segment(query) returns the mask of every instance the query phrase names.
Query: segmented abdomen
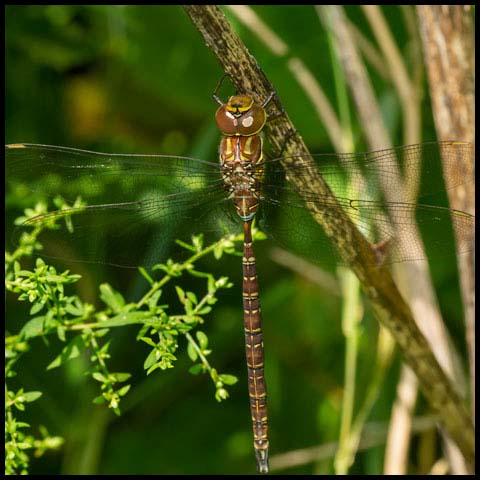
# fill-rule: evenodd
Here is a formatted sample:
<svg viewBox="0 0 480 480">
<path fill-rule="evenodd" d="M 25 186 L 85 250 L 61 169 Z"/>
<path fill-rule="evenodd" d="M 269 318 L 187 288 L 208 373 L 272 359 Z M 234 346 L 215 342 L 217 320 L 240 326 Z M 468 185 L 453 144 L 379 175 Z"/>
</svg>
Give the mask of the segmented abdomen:
<svg viewBox="0 0 480 480">
<path fill-rule="evenodd" d="M 257 462 L 257 467 L 260 473 L 268 473 L 268 438 L 266 385 L 264 375 L 264 356 L 258 282 L 251 233 L 251 224 L 256 213 L 261 195 L 261 182 L 264 174 L 262 151 L 262 141 L 259 135 L 249 136 L 227 136 L 222 139 L 220 146 L 220 159 L 223 169 L 223 177 L 226 189 L 231 192 L 238 215 L 243 220 L 244 230 L 243 279 L 243 294 L 244 324 L 250 406 L 254 437 L 254 445 Z"/>
<path fill-rule="evenodd" d="M 243 268 L 243 292 L 244 324 L 250 404 L 254 436 L 254 445 L 258 462 L 262 469 L 262 463 L 268 472 L 268 445 L 267 404 L 266 385 L 264 375 L 264 354 L 262 332 L 262 322 L 259 298 L 259 289 L 256 271 L 256 265 L 251 236 L 251 221 L 244 223 L 244 245 Z"/>
</svg>

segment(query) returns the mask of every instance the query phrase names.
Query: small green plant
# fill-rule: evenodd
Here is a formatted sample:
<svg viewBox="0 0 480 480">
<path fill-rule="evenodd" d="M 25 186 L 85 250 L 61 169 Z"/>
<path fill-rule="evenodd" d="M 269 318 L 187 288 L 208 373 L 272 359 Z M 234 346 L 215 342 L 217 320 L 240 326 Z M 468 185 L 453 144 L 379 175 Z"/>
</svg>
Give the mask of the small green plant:
<svg viewBox="0 0 480 480">
<path fill-rule="evenodd" d="M 34 226 L 32 231 L 23 233 L 14 252 L 5 254 L 6 290 L 17 295 L 19 301 L 30 302 L 30 318 L 18 333 L 6 333 L 6 416 L 5 439 L 6 448 L 5 469 L 7 474 L 28 473 L 29 463 L 28 451 L 34 450 L 35 455 L 40 455 L 49 449 L 60 448 L 63 438 L 50 436 L 44 427 L 40 425 L 41 439 L 36 439 L 24 431 L 31 426 L 18 420 L 15 414 L 24 410 L 27 403 L 37 400 L 43 393 L 34 391 L 26 392 L 21 388 L 15 392 L 9 388 L 10 380 L 21 370 L 19 360 L 33 349 L 33 340 L 39 337 L 45 340 L 54 334 L 65 346 L 46 368 L 51 370 L 87 351 L 90 364 L 87 374 L 98 384 L 99 394 L 92 402 L 106 405 L 119 415 L 121 401 L 131 388 L 129 372 L 112 372 L 109 367 L 110 329 L 138 323 L 140 327 L 136 339 L 152 347 L 143 364 L 147 375 L 158 369 L 165 370 L 174 366 L 181 336 L 186 337 L 188 355 L 194 364 L 189 371 L 193 374 L 209 373 L 215 388 L 215 397 L 218 402 L 228 398 L 227 387 L 238 382 L 235 376 L 218 372 L 206 358 L 211 352 L 207 335 L 198 329 L 216 302 L 219 291 L 232 286 L 227 277 L 215 278 L 212 274 L 195 269 L 195 262 L 212 253 L 217 260 L 224 254 L 236 254 L 235 243 L 243 239 L 242 235 L 229 235 L 210 245 L 204 247 L 202 235 L 192 237 L 192 243 L 177 242 L 192 255 L 181 264 L 171 260 L 153 267 L 150 272 L 143 268 L 138 269 L 150 286 L 146 294 L 136 302 L 127 303 L 123 296 L 108 284 L 99 285 L 99 297 L 106 308 L 98 310 L 75 295 L 68 295 L 69 287 L 79 280 L 80 276 L 67 271 L 61 272 L 37 257 L 33 270 L 22 269 L 21 260 L 41 252 L 42 246 L 38 239 L 42 230 L 58 228 L 53 220 L 41 226 Z M 169 305 L 161 304 L 162 288 L 168 283 L 173 283 L 183 311 L 176 314 L 169 313 Z M 183 289 L 177 283 L 184 274 L 204 279 L 206 286 L 202 296 Z M 39 204 L 32 210 L 26 210 L 26 216 L 17 220 L 17 225 L 27 218 L 47 212 L 45 204 Z M 156 281 L 153 277 L 156 272 L 163 272 L 163 276 Z M 256 238 L 263 238 L 258 232 Z"/>
</svg>

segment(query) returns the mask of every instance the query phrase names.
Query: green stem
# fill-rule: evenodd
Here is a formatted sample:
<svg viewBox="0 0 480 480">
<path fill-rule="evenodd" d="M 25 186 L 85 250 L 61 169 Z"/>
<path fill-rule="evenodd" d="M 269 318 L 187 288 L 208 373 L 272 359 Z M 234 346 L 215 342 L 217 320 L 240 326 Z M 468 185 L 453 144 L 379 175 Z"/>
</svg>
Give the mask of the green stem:
<svg viewBox="0 0 480 480">
<path fill-rule="evenodd" d="M 185 335 L 188 340 L 192 345 L 202 362 L 205 366 L 211 377 L 213 378 L 213 370 L 205 356 L 203 354 L 200 348 L 190 333 L 186 332 Z"/>
<path fill-rule="evenodd" d="M 363 315 L 363 309 L 360 297 L 360 285 L 357 278 L 351 270 L 341 267 L 340 272 L 344 299 L 342 315 L 342 329 L 346 339 L 345 377 L 344 381 L 345 385 L 342 406 L 342 412 L 339 443 L 338 449 L 334 462 L 336 474 L 346 474 L 351 463 L 350 440 L 352 432 L 352 422 L 355 396 L 356 374 L 358 350 L 359 329 L 361 320 Z"/>
</svg>

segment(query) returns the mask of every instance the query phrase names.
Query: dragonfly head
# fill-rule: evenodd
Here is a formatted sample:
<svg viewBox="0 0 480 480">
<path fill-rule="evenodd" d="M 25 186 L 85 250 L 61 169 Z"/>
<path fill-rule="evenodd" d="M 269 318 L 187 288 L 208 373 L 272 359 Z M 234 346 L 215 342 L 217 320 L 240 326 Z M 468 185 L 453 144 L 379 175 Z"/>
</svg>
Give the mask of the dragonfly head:
<svg viewBox="0 0 480 480">
<path fill-rule="evenodd" d="M 237 117 L 243 113 L 251 109 L 254 103 L 253 98 L 247 95 L 236 95 L 230 97 L 225 105 L 227 111 L 231 113 Z"/>
<path fill-rule="evenodd" d="M 227 136 L 249 136 L 258 134 L 262 129 L 265 124 L 267 117 L 265 110 L 262 106 L 255 104 L 253 98 L 247 95 L 236 95 L 230 97 L 227 102 L 221 105 L 217 110 L 215 117 L 216 122 L 218 127 L 223 134 Z"/>
</svg>

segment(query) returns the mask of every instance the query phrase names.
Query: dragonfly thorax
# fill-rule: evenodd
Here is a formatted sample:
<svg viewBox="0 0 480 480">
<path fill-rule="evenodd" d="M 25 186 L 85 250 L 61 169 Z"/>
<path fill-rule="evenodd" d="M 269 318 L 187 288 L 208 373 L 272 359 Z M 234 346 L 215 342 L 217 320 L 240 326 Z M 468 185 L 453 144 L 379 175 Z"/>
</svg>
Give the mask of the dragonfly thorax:
<svg viewBox="0 0 480 480">
<path fill-rule="evenodd" d="M 238 215 L 245 221 L 250 220 L 255 214 L 258 207 L 258 203 L 261 198 L 261 182 L 263 178 L 263 174 L 262 139 L 257 135 L 244 137 L 224 137 L 220 144 L 220 160 L 222 167 L 222 174 L 225 188 L 229 193 L 234 202 Z"/>
</svg>

